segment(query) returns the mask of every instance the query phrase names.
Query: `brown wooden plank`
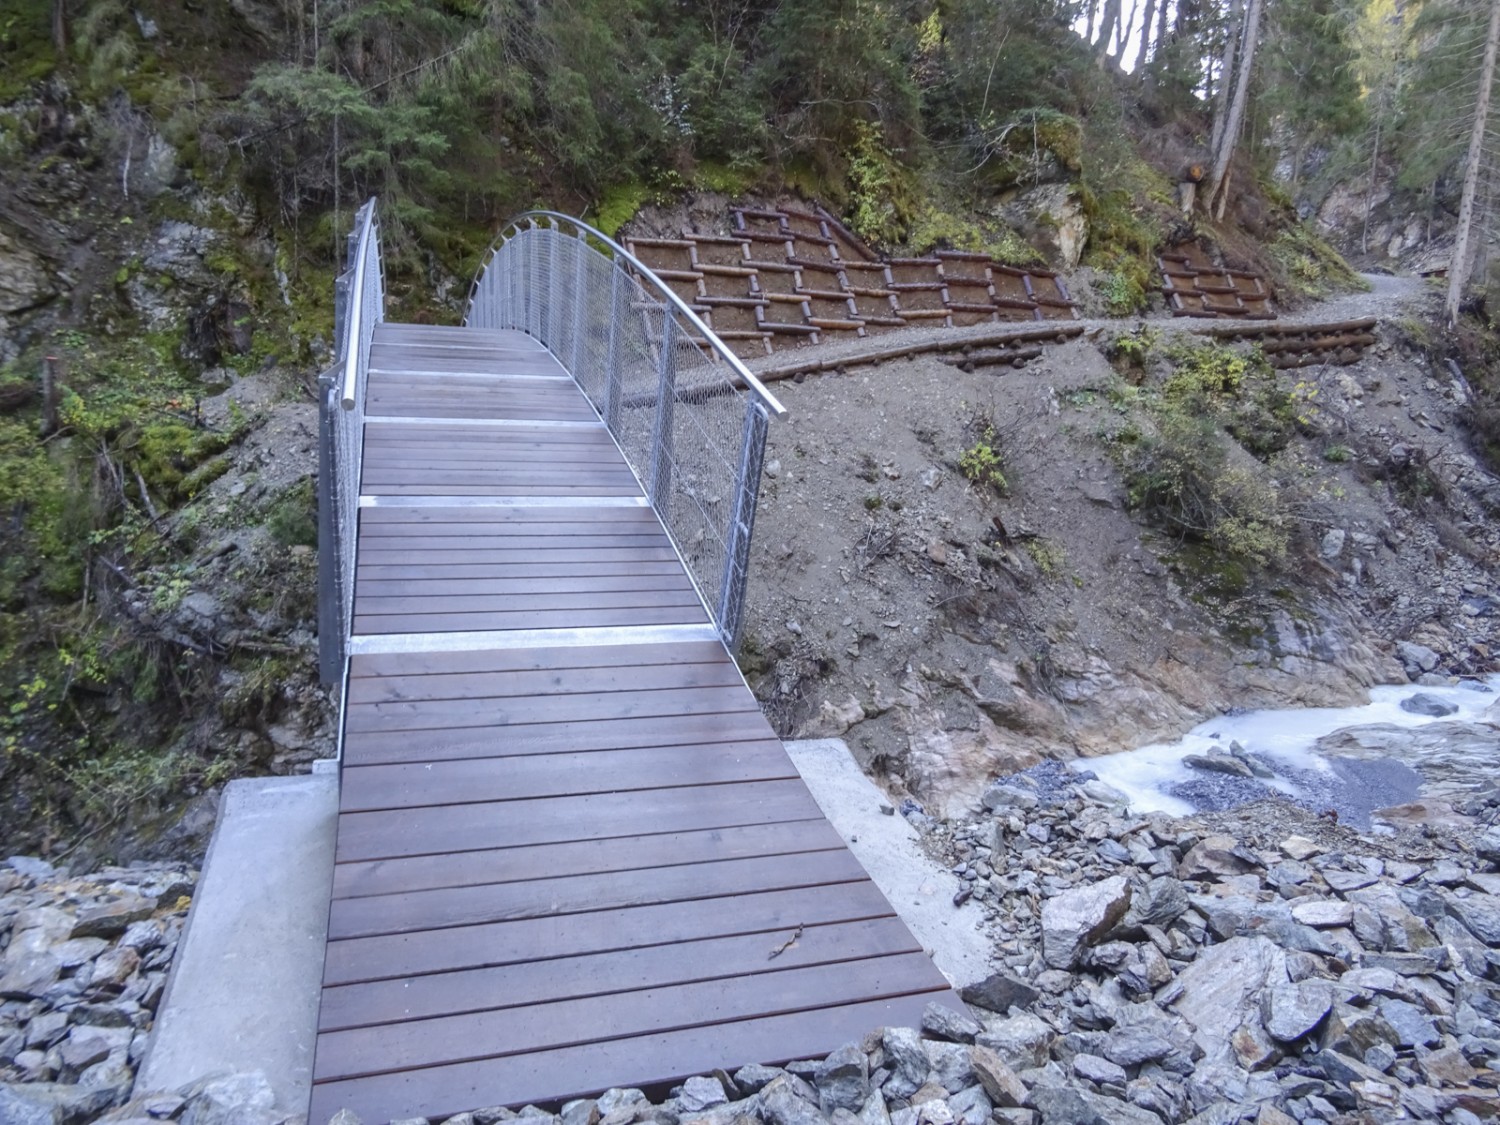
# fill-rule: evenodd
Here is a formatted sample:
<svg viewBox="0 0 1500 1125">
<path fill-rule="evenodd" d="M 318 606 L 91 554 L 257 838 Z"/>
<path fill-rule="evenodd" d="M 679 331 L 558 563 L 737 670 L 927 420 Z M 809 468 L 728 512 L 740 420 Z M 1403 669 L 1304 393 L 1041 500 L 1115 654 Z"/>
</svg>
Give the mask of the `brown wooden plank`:
<svg viewBox="0 0 1500 1125">
<path fill-rule="evenodd" d="M 674 549 L 668 546 L 607 549 L 566 547 L 519 549 L 499 547 L 465 550 L 419 550 L 413 547 L 369 548 L 360 550 L 358 564 L 362 572 L 367 568 L 420 566 L 431 567 L 448 566 L 502 568 L 505 575 L 525 572 L 519 568 L 555 565 L 570 566 L 606 563 L 618 567 L 629 566 L 633 573 L 636 564 L 674 562 L 676 566 Z"/>
<path fill-rule="evenodd" d="M 758 709 L 758 704 L 742 683 L 732 682 L 723 686 L 650 688 L 577 694 L 521 696 L 517 697 L 395 701 L 351 704 L 346 711 L 346 733 L 522 724 L 549 720 L 611 720 L 654 715 L 706 714 Z M 485 615 L 471 615 L 481 620 Z"/>
<path fill-rule="evenodd" d="M 773 959 L 767 955 L 785 940 L 762 933 L 603 953 L 580 957 L 333 987 L 325 991 L 319 1017 L 320 1032 L 493 1010 L 684 983 L 754 976 L 770 971 L 920 951 L 920 946 L 897 918 L 882 918 L 805 928 L 798 940 Z"/>
<path fill-rule="evenodd" d="M 780 933 L 783 940 L 799 927 L 893 916 L 895 912 L 873 883 L 868 881 L 834 886 L 640 907 L 564 918 L 542 917 L 487 925 L 329 942 L 324 975 L 324 987 L 462 969 L 514 964 L 753 933 Z"/>
<path fill-rule="evenodd" d="M 511 630 L 518 629 L 575 628 L 703 623 L 709 619 L 701 606 L 675 606 L 608 609 L 590 609 L 492 612 L 472 614 L 428 614 L 384 615 L 372 617 L 356 616 L 353 629 L 354 634 L 390 634 Z"/>
<path fill-rule="evenodd" d="M 926 1003 L 937 998 L 959 1009 L 960 1002 L 945 990 L 735 1023 L 562 1048 L 544 1053 L 394 1073 L 373 1079 L 319 1083 L 314 1087 L 309 1121 L 325 1121 L 341 1108 L 348 1108 L 368 1124 L 427 1114 L 435 1121 L 479 1106 L 570 1100 L 618 1086 L 669 1084 L 722 1067 L 732 1070 L 752 1059 L 775 1063 L 822 1055 L 881 1026 L 919 1026 Z"/>
<path fill-rule="evenodd" d="M 760 742 L 722 743 L 662 748 L 617 749 L 554 755 L 497 757 L 345 768 L 341 784 L 341 811 L 349 812 L 654 789 L 670 786 L 711 785 L 797 778 L 798 774 L 778 741 L 768 740 Z"/>
<path fill-rule="evenodd" d="M 438 651 L 392 654 L 357 654 L 351 657 L 350 677 L 395 675 L 410 676 L 434 674 L 600 668 L 673 664 L 733 663 L 717 640 L 689 641 L 494 649 L 446 652 Z"/>
<path fill-rule="evenodd" d="M 805 819 L 819 811 L 801 781 L 773 781 L 538 799 L 519 804 L 495 802 L 339 815 L 337 863 L 392 857 L 486 849 L 634 833 L 645 823 L 666 832 Z"/>
<path fill-rule="evenodd" d="M 750 740 L 771 736 L 771 729 L 759 709 L 705 714 L 649 716 L 603 720 L 574 720 L 507 725 L 503 728 L 455 728 L 425 731 L 415 736 L 408 732 L 364 732 L 345 741 L 345 766 L 414 761 L 424 762 L 512 754 L 549 754 L 589 750 L 678 745 L 692 742 Z"/>
<path fill-rule="evenodd" d="M 601 997 L 557 1001 L 538 1011 L 536 1019 L 523 1020 L 508 1012 L 483 1012 L 321 1034 L 318 1038 L 314 1082 L 485 1059 L 742 1020 L 947 988 L 925 954 L 909 952 L 828 966 L 797 967 L 746 978 L 667 986 Z"/>
<path fill-rule="evenodd" d="M 610 532 L 607 527 L 595 526 L 588 535 L 581 532 L 555 536 L 547 535 L 544 529 L 519 529 L 487 535 L 476 529 L 461 535 L 413 534 L 371 535 L 362 539 L 370 553 L 397 550 L 412 553 L 505 549 L 522 552 L 552 548 L 572 551 L 589 550 L 607 552 L 616 549 L 636 549 L 658 547 L 668 541 L 663 531 L 644 531 Z"/>
<path fill-rule="evenodd" d="M 685 855 L 699 862 L 763 855 L 784 855 L 843 848 L 843 841 L 822 817 L 802 821 L 573 841 L 526 847 L 338 864 L 334 868 L 333 896 L 340 898 L 355 898 L 434 888 L 627 871 L 680 862 Z"/>
<path fill-rule="evenodd" d="M 460 614 L 513 611 L 524 607 L 527 611 L 632 608 L 661 608 L 702 605 L 697 592 L 689 583 L 670 589 L 642 590 L 604 590 L 589 588 L 577 592 L 563 591 L 520 596 L 445 593 L 426 596 L 356 596 L 355 614 L 371 617 L 415 613 L 438 614 Z M 462 589 L 460 584 L 449 589 Z"/>
<path fill-rule="evenodd" d="M 584 516 L 570 518 L 568 514 L 576 509 L 568 508 L 555 511 L 549 520 L 510 521 L 481 519 L 427 524 L 400 522 L 368 523 L 361 518 L 360 542 L 384 546 L 388 540 L 412 540 L 437 542 L 443 540 L 504 539 L 553 537 L 580 538 L 604 538 L 629 541 L 628 545 L 637 545 L 639 541 L 660 541 L 665 534 L 658 520 L 597 521 Z M 369 513 L 379 509 L 364 509 Z"/>
<path fill-rule="evenodd" d="M 868 878 L 847 848 L 788 856 L 751 857 L 588 876 L 422 890 L 400 894 L 333 900 L 330 911 L 328 941 L 479 925 L 542 916 L 561 916 L 666 903 L 859 882 Z"/>
<path fill-rule="evenodd" d="M 412 579 L 380 579 L 361 577 L 358 584 L 359 596 L 375 598 L 406 597 L 416 599 L 447 595 L 456 589 L 462 589 L 470 596 L 498 596 L 521 597 L 553 591 L 562 593 L 589 590 L 608 592 L 653 591 L 692 589 L 689 579 L 680 572 L 676 574 L 587 575 L 583 576 L 557 575 L 553 577 L 469 579 L 458 580 L 446 578 Z"/>
<path fill-rule="evenodd" d="M 395 675 L 351 679 L 347 696 L 348 705 L 514 698 L 534 699 L 554 695 L 579 695 L 611 692 L 743 686 L 740 674 L 732 662 L 722 659 L 695 664 L 645 664 L 598 668 L 552 668 L 482 672 L 431 673 L 419 676 Z"/>
<path fill-rule="evenodd" d="M 493 496 L 499 494 L 510 496 L 640 496 L 641 488 L 632 480 L 629 484 L 576 486 L 564 485 L 509 484 L 503 481 L 497 482 L 443 485 L 442 494 L 452 496 Z M 423 496 L 433 494 L 433 487 L 426 484 L 396 485 L 384 484 L 362 489 L 366 495 L 404 496 L 409 495 Z"/>
<path fill-rule="evenodd" d="M 622 568 L 620 562 L 589 562 L 576 560 L 571 562 L 491 564 L 468 565 L 455 563 L 424 565 L 419 563 L 406 565 L 378 564 L 360 565 L 357 570 L 357 581 L 404 581 L 451 580 L 465 578 L 480 580 L 525 580 L 554 574 L 560 579 L 593 577 L 603 578 L 618 574 Z M 629 575 L 642 578 L 670 576 L 681 573 L 680 563 L 664 561 L 636 561 L 629 564 Z"/>
</svg>

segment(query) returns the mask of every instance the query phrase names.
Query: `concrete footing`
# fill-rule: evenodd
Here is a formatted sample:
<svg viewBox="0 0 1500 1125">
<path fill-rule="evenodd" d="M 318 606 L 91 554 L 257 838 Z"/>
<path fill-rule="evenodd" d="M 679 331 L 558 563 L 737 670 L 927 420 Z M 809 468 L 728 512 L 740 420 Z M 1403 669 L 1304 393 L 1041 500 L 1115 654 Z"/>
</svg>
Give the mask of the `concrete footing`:
<svg viewBox="0 0 1500 1125">
<path fill-rule="evenodd" d="M 339 777 L 325 775 L 237 780 L 226 787 L 203 872 L 135 1087 L 138 1092 L 173 1090 L 215 1071 L 263 1071 L 276 1093 L 278 1110 L 291 1114 L 307 1111 L 332 878 Z"/>
</svg>

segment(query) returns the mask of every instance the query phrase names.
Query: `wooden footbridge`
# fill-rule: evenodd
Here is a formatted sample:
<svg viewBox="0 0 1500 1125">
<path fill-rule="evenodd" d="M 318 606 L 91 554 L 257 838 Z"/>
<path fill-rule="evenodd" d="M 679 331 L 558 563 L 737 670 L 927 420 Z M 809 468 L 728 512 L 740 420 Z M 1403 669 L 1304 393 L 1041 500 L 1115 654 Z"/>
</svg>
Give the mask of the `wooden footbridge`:
<svg viewBox="0 0 1500 1125">
<path fill-rule="evenodd" d="M 766 424 L 782 408 L 669 290 L 603 235 L 557 215 L 528 215 L 508 226 L 476 283 L 465 328 L 385 324 L 374 203 L 361 211 L 340 293 L 341 362 L 325 381 L 323 444 L 324 675 L 342 688 L 341 812 L 309 1122 L 320 1125 L 346 1107 L 367 1123 L 561 1100 L 619 1086 L 661 1087 L 694 1074 L 821 1055 L 882 1025 L 915 1025 L 930 1000 L 958 1004 L 945 981 L 820 812 L 729 656 L 738 625 Z"/>
</svg>

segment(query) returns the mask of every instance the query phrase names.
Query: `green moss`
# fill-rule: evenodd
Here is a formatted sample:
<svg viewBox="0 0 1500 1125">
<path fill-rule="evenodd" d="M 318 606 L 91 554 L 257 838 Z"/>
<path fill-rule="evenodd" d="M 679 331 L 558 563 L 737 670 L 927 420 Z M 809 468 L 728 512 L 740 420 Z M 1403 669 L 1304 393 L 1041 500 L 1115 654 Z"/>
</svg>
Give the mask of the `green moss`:
<svg viewBox="0 0 1500 1125">
<path fill-rule="evenodd" d="M 1133 194 L 1124 188 L 1112 188 L 1099 192 L 1085 185 L 1080 192 L 1080 203 L 1089 222 L 1089 234 L 1082 261 L 1104 274 L 1106 304 L 1111 315 L 1129 315 L 1144 309 L 1155 271 L 1154 251 L 1161 239 L 1161 232 L 1154 215 L 1136 203 Z"/>
<path fill-rule="evenodd" d="M 692 174 L 692 185 L 700 190 L 736 197 L 743 195 L 749 191 L 758 178 L 756 169 L 733 164 L 709 161 L 698 163 Z"/>
<path fill-rule="evenodd" d="M 1050 181 L 1063 176 L 1078 175 L 1083 169 L 1083 125 L 1077 118 L 1042 106 L 1019 111 L 998 128 L 989 148 L 990 158 L 985 164 L 984 173 L 992 187 L 998 189 Z"/>
<path fill-rule="evenodd" d="M 1368 291 L 1370 285 L 1354 271 L 1336 251 L 1304 224 L 1298 222 L 1283 230 L 1266 249 L 1283 272 L 1285 284 L 1297 295 L 1305 297 L 1321 297 L 1337 292 Z"/>
<path fill-rule="evenodd" d="M 985 253 L 1006 264 L 1022 266 L 1040 263 L 1043 257 L 1011 229 L 979 223 L 962 217 L 934 202 L 928 201 L 920 205 L 911 223 L 906 242 L 912 252 L 921 255 L 938 248 L 951 248 Z"/>
<path fill-rule="evenodd" d="M 651 198 L 654 193 L 651 188 L 639 181 L 630 181 L 610 188 L 596 206 L 592 225 L 612 238 L 626 223 L 630 221 Z"/>
<path fill-rule="evenodd" d="M 318 546 L 317 502 L 312 480 L 308 478 L 293 485 L 279 496 L 268 509 L 265 520 L 265 527 L 273 539 L 283 546 L 305 546 L 314 547 Z"/>
</svg>

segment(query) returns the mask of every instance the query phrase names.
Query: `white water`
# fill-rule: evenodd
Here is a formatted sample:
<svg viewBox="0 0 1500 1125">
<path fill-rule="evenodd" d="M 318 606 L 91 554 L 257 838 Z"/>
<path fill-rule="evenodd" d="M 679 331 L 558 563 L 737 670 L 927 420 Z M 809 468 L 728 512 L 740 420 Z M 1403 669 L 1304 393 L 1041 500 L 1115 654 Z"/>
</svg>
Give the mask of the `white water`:
<svg viewBox="0 0 1500 1125">
<path fill-rule="evenodd" d="M 1136 749 L 1075 762 L 1075 768 L 1087 769 L 1128 797 L 1133 811 L 1184 815 L 1193 812 L 1191 805 L 1164 792 L 1165 787 L 1205 775 L 1181 763 L 1183 755 L 1207 753 L 1213 746 L 1225 752 L 1237 740 L 1248 752 L 1264 754 L 1297 769 L 1331 772 L 1331 767 L 1312 747 L 1320 737 L 1344 728 L 1381 723 L 1413 728 L 1440 721 L 1474 721 L 1497 700 L 1497 695 L 1464 687 L 1426 687 L 1410 684 L 1374 687 L 1369 704 L 1359 707 L 1264 710 L 1222 717 L 1201 724 L 1177 742 L 1151 744 Z M 1420 693 L 1432 696 L 1459 707 L 1457 712 L 1440 719 L 1402 711 L 1399 702 Z M 1293 785 L 1280 777 L 1263 780 L 1267 786 L 1295 793 Z M 1484 681 L 1492 690 L 1500 690 L 1499 674 Z"/>
</svg>

